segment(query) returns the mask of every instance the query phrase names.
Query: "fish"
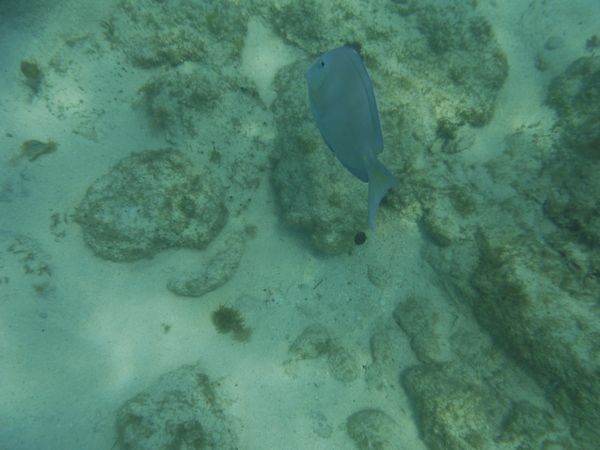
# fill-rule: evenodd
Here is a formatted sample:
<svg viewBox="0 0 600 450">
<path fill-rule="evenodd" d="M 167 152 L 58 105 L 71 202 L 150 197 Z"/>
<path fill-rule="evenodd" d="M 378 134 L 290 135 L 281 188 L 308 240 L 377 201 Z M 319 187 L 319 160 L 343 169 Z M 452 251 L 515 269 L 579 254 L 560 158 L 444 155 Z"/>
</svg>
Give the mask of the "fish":
<svg viewBox="0 0 600 450">
<path fill-rule="evenodd" d="M 314 121 L 325 143 L 349 172 L 364 182 L 368 182 L 368 224 L 370 229 L 375 230 L 375 218 L 380 202 L 390 189 L 399 186 L 398 180 L 376 157 L 383 151 L 383 138 L 377 105 L 371 80 L 362 59 L 351 46 L 342 46 L 323 54 L 308 67 L 306 77 L 310 107 Z"/>
</svg>

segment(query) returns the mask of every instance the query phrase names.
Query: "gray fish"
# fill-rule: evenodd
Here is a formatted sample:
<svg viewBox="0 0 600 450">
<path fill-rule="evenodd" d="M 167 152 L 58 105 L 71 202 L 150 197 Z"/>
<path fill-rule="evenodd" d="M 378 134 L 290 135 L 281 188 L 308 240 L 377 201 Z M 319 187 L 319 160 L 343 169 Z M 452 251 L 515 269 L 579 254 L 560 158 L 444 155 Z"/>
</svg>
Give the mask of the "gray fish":
<svg viewBox="0 0 600 450">
<path fill-rule="evenodd" d="M 382 163 L 377 160 L 377 156 L 383 149 L 383 139 L 377 106 L 371 81 L 364 64 L 357 52 L 349 46 L 344 46 L 325 53 L 310 66 L 307 72 L 307 79 L 309 98 L 312 114 L 324 140 L 340 161 L 350 172 L 364 182 L 368 182 L 368 222 L 371 229 L 375 229 L 375 215 L 380 202 L 390 188 L 398 186 L 398 181 Z"/>
</svg>

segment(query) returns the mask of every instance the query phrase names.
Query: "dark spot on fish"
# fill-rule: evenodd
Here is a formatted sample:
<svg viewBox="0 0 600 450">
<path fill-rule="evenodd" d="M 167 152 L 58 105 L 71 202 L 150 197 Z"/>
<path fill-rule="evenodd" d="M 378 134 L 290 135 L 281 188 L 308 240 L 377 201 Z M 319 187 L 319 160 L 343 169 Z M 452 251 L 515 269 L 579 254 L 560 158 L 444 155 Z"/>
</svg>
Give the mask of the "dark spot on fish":
<svg viewBox="0 0 600 450">
<path fill-rule="evenodd" d="M 366 234 L 364 232 L 360 231 L 355 234 L 354 241 L 356 245 L 361 245 L 365 243 L 367 238 Z"/>
</svg>

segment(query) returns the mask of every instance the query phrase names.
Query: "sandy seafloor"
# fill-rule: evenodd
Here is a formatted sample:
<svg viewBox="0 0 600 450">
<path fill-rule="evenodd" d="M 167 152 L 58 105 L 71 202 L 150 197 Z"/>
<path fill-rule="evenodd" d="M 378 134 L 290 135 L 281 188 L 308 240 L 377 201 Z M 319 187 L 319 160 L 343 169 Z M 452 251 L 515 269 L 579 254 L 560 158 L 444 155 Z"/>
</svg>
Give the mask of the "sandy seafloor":
<svg viewBox="0 0 600 450">
<path fill-rule="evenodd" d="M 0 294 L 0 450 L 59 449 L 111 449 L 115 441 L 115 413 L 121 404 L 170 370 L 199 360 L 209 376 L 218 381 L 228 414 L 234 418 L 240 449 L 340 449 L 354 446 L 345 431 L 345 418 L 361 407 L 377 407 L 391 414 L 401 429 L 403 449 L 424 449 L 409 403 L 405 394 L 372 391 L 361 378 L 345 384 L 330 377 L 321 360 L 304 361 L 291 371 L 287 364 L 289 343 L 313 320 L 327 325 L 365 368 L 370 363 L 369 338 L 381 320 L 380 311 L 391 311 L 402 293 L 422 293 L 444 302 L 432 269 L 422 255 L 423 237 L 416 223 L 404 225 L 402 234 L 392 233 L 384 220 L 363 246 L 341 256 L 321 256 L 300 233 L 288 229 L 280 219 L 267 172 L 242 218 L 257 227 L 256 238 L 249 240 L 238 270 L 228 283 L 198 299 L 177 297 L 163 286 L 171 262 L 185 257 L 187 251 L 170 250 L 134 263 L 115 263 L 97 258 L 83 242 L 81 228 L 70 220 L 51 229 L 51 214 L 70 214 L 92 182 L 130 152 L 169 146 L 164 135 L 150 126 L 144 113 L 133 106 L 145 71 L 128 65 L 122 54 L 101 41 L 102 51 L 86 54 L 85 46 L 64 47 L 64 35 L 102 34 L 100 23 L 115 7 L 115 1 L 63 0 L 55 2 L 0 2 L 0 182 L 4 188 L 0 198 L 0 232 L 3 239 Z M 597 0 L 531 2 L 511 1 L 481 1 L 477 10 L 489 20 L 510 64 L 509 76 L 500 93 L 492 122 L 476 131 L 474 143 L 462 156 L 479 166 L 501 151 L 504 137 L 526 123 L 553 124 L 555 113 L 543 103 L 548 81 L 578 57 L 586 55 L 585 40 L 599 31 L 600 15 Z M 49 61 L 54 53 L 77 70 L 62 79 L 56 77 L 35 96 L 24 82 L 18 66 L 23 59 Z M 209 315 L 219 304 L 237 304 L 253 332 L 250 342 L 242 343 L 216 332 Z M 30 274 L 24 273 L 24 259 L 4 249 L 15 235 L 28 237 L 37 259 L 47 260 L 49 288 L 37 294 Z M 366 265 L 392 242 L 402 254 L 394 260 L 395 283 L 381 288 L 367 282 Z M 58 142 L 58 150 L 34 161 L 14 160 L 22 142 L 31 139 Z M 551 71 L 541 72 L 533 65 L 540 43 L 552 35 L 560 36 L 562 44 L 553 54 Z M 326 439 L 315 434 L 311 417 L 326 417 L 332 432 Z M 415 360 L 408 345 L 398 359 Z"/>
</svg>

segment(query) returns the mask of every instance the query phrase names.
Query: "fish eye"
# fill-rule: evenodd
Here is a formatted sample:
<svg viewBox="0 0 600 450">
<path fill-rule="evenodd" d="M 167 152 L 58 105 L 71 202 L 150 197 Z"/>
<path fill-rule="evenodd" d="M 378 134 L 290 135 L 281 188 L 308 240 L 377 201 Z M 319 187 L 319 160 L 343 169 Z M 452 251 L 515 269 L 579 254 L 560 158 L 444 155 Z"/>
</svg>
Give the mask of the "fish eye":
<svg viewBox="0 0 600 450">
<path fill-rule="evenodd" d="M 325 64 L 324 60 L 321 60 L 320 63 L 321 67 L 324 67 L 325 65 Z"/>
</svg>

